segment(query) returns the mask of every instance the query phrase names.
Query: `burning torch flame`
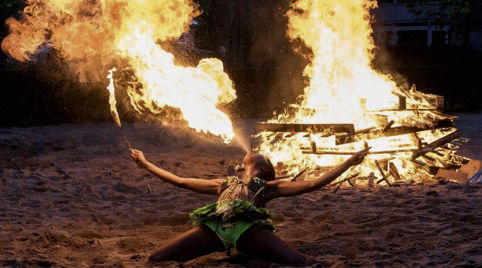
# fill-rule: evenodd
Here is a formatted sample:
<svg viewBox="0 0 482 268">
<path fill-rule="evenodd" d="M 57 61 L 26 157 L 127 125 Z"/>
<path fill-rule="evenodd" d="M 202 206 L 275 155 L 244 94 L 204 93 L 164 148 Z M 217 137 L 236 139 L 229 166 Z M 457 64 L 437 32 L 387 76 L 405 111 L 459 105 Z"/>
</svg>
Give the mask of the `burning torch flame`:
<svg viewBox="0 0 482 268">
<path fill-rule="evenodd" d="M 114 71 L 115 73 L 116 69 L 115 67 L 109 71 L 107 78 L 108 78 L 110 82 L 107 88 L 109 91 L 109 101 L 111 114 L 114 121 L 120 129 L 121 127 L 121 122 L 116 108 L 115 89 L 114 84 L 113 73 Z"/>
</svg>

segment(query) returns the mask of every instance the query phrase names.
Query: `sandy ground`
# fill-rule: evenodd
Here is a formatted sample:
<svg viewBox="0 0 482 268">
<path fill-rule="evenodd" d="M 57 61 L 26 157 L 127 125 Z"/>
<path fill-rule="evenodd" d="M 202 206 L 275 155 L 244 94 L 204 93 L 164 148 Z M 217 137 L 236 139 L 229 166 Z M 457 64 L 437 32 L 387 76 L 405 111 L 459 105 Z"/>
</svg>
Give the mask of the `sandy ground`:
<svg viewBox="0 0 482 268">
<path fill-rule="evenodd" d="M 215 197 L 196 194 L 170 186 L 139 170 L 130 158 L 125 141 L 117 128 L 110 123 L 21 128 L 0 128 L 0 267 L 154 267 L 146 260 L 153 250 L 175 236 L 192 228 L 188 223 L 188 213 L 201 206 L 214 201 Z M 274 200 L 267 207 L 275 213 L 274 221 L 278 229 L 277 234 L 305 256 L 309 267 L 482 267 L 482 185 L 464 185 L 444 181 L 396 188 L 343 188 L 335 194 L 328 188 L 297 197 Z M 229 165 L 239 164 L 245 152 L 238 146 L 221 144 L 217 138 L 197 134 L 190 129 L 145 123 L 141 124 L 124 124 L 123 128 L 132 145 L 145 151 L 147 158 L 157 165 L 181 176 L 208 178 L 223 177 Z M 224 252 L 205 256 L 187 263 L 170 262 L 158 264 L 159 267 L 280 267 L 284 266 L 240 255 L 229 259 Z M 480 159 L 482 155 L 482 111 L 471 114 L 461 114 L 457 124 L 463 135 L 473 140 L 462 148 L 464 154 Z M 252 130 L 252 121 L 237 122 L 248 132 Z M 143 176 L 150 182 L 153 192 L 150 197 Z"/>
</svg>

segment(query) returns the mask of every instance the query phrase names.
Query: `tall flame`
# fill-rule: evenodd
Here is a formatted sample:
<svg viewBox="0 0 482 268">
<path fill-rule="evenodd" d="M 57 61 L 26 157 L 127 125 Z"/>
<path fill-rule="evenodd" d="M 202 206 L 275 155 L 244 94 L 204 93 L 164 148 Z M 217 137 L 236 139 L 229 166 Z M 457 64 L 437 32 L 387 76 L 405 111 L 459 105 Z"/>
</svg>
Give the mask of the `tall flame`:
<svg viewBox="0 0 482 268">
<path fill-rule="evenodd" d="M 232 124 L 227 115 L 218 109 L 216 105 L 233 101 L 236 97 L 231 81 L 223 69 L 223 65 L 218 59 L 202 59 L 196 67 L 177 66 L 174 62 L 174 55 L 163 50 L 157 43 L 158 41 L 175 40 L 188 30 L 190 21 L 201 12 L 191 0 L 101 0 L 96 1 L 76 0 L 28 0 L 21 22 L 10 17 L 6 23 L 10 29 L 10 34 L 2 41 L 2 49 L 10 56 L 21 61 L 34 61 L 38 54 L 53 48 L 62 58 L 76 63 L 83 62 L 80 66 L 87 71 L 100 69 L 120 56 L 128 62 L 142 86 L 127 89 L 132 103 L 137 111 L 142 112 L 145 107 L 156 114 L 166 105 L 180 109 L 184 118 L 192 128 L 218 135 L 229 141 L 234 137 Z"/>
<path fill-rule="evenodd" d="M 396 84 L 387 76 L 382 75 L 371 68 L 372 52 L 374 48 L 373 40 L 370 36 L 372 32 L 369 16 L 369 9 L 376 6 L 376 1 L 358 0 L 342 0 L 338 1 L 322 0 L 300 0 L 292 5 L 292 9 L 288 12 L 289 20 L 288 36 L 293 39 L 300 38 L 313 53 L 309 57 L 311 61 L 303 73 L 310 79 L 310 85 L 306 87 L 301 106 L 307 108 L 317 109 L 319 113 L 309 116 L 301 112 L 297 114 L 296 121 L 307 122 L 355 122 L 359 127 L 370 126 L 363 113 L 367 110 L 383 109 L 392 106 L 398 100 L 392 93 L 396 88 Z"/>
</svg>

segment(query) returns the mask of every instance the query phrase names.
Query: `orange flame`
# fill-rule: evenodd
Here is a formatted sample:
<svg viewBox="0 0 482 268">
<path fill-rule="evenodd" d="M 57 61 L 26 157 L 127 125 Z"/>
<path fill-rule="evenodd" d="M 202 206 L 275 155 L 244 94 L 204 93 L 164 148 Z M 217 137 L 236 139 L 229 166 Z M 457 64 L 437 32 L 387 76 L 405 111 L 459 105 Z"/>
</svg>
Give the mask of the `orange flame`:
<svg viewBox="0 0 482 268">
<path fill-rule="evenodd" d="M 374 45 L 370 36 L 372 32 L 369 19 L 369 9 L 376 6 L 376 1 L 356 0 L 342 0 L 338 1 L 320 0 L 300 0 L 293 4 L 288 14 L 289 18 L 289 25 L 288 36 L 293 39 L 300 38 L 312 50 L 313 54 L 310 58 L 311 62 L 306 68 L 304 74 L 310 78 L 310 85 L 306 87 L 301 107 L 317 109 L 318 113 L 311 115 L 301 112 L 296 115 L 297 121 L 306 122 L 354 122 L 359 127 L 368 127 L 373 125 L 373 121 L 363 116 L 366 110 L 377 110 L 393 106 L 398 99 L 391 92 L 397 89 L 395 83 L 387 76 L 382 75 L 370 67 Z"/>
<path fill-rule="evenodd" d="M 117 110 L 116 106 L 115 91 L 114 83 L 113 74 L 116 70 L 116 68 L 110 69 L 107 77 L 109 80 L 109 84 L 107 88 L 109 92 L 109 101 L 111 113 L 112 117 L 116 124 L 119 128 L 121 127 L 121 123 Z"/>
<path fill-rule="evenodd" d="M 419 93 L 414 89 L 410 92 L 398 88 L 390 76 L 382 74 L 371 67 L 374 45 L 371 35 L 370 10 L 378 5 L 374 0 L 299 0 L 293 3 L 288 13 L 289 23 L 287 35 L 292 39 L 301 39 L 310 50 L 312 54 L 304 55 L 310 62 L 303 72 L 310 82 L 304 90 L 300 104 L 291 106 L 296 112 L 285 112 L 269 122 L 274 123 L 353 123 L 356 129 L 372 127 L 383 128 L 374 116 L 370 116 L 372 111 L 378 114 L 385 110 L 397 110 L 401 96 L 406 98 L 407 106 L 411 105 L 415 108 L 436 108 L 427 100 L 433 96 Z M 367 145 L 371 147 L 371 153 L 357 170 L 364 176 L 377 169 L 374 160 L 394 158 L 403 177 L 417 168 L 409 161 L 419 142 L 412 134 L 387 137 L 339 145 L 335 141 L 335 135 L 323 133 L 281 133 L 265 132 L 259 134 L 261 141 L 258 151 L 267 155 L 276 163 L 281 162 L 288 172 L 295 173 L 307 167 L 315 170 L 321 167 L 334 166 L 347 159 L 350 153 L 364 149 Z M 405 124 L 415 126 L 426 124 L 426 119 L 417 112 L 392 112 L 386 116 L 395 122 L 394 126 Z M 428 134 L 423 132 L 418 135 L 425 142 L 432 141 L 445 134 L 435 131 Z M 310 149 L 310 143 L 326 153 L 318 155 L 307 153 Z M 436 117 L 435 113 L 428 112 L 424 115 Z"/>
<path fill-rule="evenodd" d="M 74 0 L 28 0 L 21 22 L 11 18 L 6 21 L 11 33 L 2 41 L 2 48 L 9 56 L 21 61 L 32 61 L 43 51 L 54 49 L 61 58 L 74 62 L 83 62 L 83 72 L 98 71 L 110 64 L 120 56 L 129 63 L 142 86 L 136 89 L 128 88 L 128 93 L 135 108 L 139 112 L 146 108 L 155 113 L 159 112 L 165 105 L 179 108 L 190 126 L 198 131 L 205 131 L 223 137 L 226 142 L 231 140 L 234 136 L 232 124 L 227 115 L 218 109 L 216 105 L 233 101 L 236 97 L 231 80 L 224 72 L 222 63 L 216 59 L 202 59 L 196 68 L 175 65 L 173 54 L 164 51 L 157 43 L 158 41 L 175 40 L 188 30 L 190 21 L 201 12 L 191 0 L 102 0 L 96 1 Z"/>
</svg>

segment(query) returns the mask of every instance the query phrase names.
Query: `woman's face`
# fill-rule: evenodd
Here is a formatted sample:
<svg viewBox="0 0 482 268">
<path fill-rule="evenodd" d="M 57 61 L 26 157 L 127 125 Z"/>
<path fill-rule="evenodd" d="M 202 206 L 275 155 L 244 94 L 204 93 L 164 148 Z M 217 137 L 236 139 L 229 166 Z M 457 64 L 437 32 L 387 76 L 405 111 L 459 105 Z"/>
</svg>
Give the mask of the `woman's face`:
<svg viewBox="0 0 482 268">
<path fill-rule="evenodd" d="M 270 180 L 274 180 L 276 175 L 274 168 L 269 160 L 265 155 L 254 153 L 249 153 L 244 157 L 243 164 L 246 171 L 245 176 L 252 176 L 256 175 L 268 181 Z"/>
<path fill-rule="evenodd" d="M 260 165 L 260 166 L 264 165 L 266 161 L 264 155 L 250 152 L 252 153 L 249 153 L 244 157 L 243 162 L 244 167 L 246 168 L 249 166 L 256 165 Z"/>
</svg>

